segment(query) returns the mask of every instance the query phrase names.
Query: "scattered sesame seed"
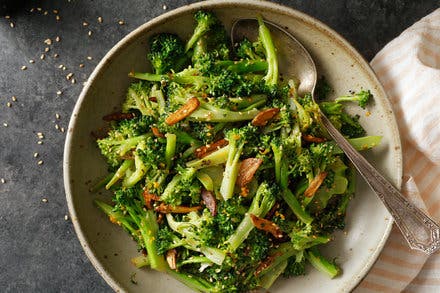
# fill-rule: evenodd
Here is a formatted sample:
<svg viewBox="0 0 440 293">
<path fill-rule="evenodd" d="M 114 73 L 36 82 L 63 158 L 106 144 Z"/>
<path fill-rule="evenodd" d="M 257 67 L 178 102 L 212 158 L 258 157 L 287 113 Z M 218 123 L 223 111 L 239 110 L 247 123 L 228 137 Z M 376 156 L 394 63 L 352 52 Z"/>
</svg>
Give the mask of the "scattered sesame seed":
<svg viewBox="0 0 440 293">
<path fill-rule="evenodd" d="M 56 119 L 60 119 L 60 115 L 57 113 L 56 112 L 55 117 Z"/>
<path fill-rule="evenodd" d="M 167 5 L 163 4 L 165 5 L 162 6 L 163 10 L 167 10 L 168 6 L 167 8 Z"/>
<path fill-rule="evenodd" d="M 59 89 L 57 92 L 57 95 L 61 95 L 62 93 L 61 89 L 60 91 Z"/>
<path fill-rule="evenodd" d="M 68 68 L 65 66 L 63 66 L 62 69 L 64 71 Z"/>
<path fill-rule="evenodd" d="M 100 15 L 97 19 L 99 23 L 102 23 L 103 21 L 103 19 Z"/>
<path fill-rule="evenodd" d="M 61 40 L 59 36 L 56 36 L 55 40 L 56 42 L 60 42 L 60 40 Z"/>
<path fill-rule="evenodd" d="M 87 56 L 88 61 L 89 60 L 90 60 L 94 59 L 90 56 Z"/>
<path fill-rule="evenodd" d="M 76 82 L 75 78 L 72 78 L 71 81 L 72 84 L 75 84 Z"/>
<path fill-rule="evenodd" d="M 42 11 L 42 8 L 38 7 L 37 9 L 38 11 Z"/>
<path fill-rule="evenodd" d="M 30 62 L 29 63 L 33 64 L 34 63 L 36 62 L 32 59 L 28 61 Z"/>
<path fill-rule="evenodd" d="M 0 181 L 3 185 L 5 182 L 6 182 L 4 178 L 1 178 Z"/>
<path fill-rule="evenodd" d="M 42 200 L 40 200 L 44 203 L 47 203 L 48 201 L 48 199 L 46 198 L 42 198 Z"/>
<path fill-rule="evenodd" d="M 43 143 L 43 141 L 38 141 L 37 144 L 42 145 Z"/>
<path fill-rule="evenodd" d="M 6 14 L 5 19 L 10 19 L 10 17 L 11 16 L 7 15 Z"/>
<path fill-rule="evenodd" d="M 36 151 L 33 155 L 34 158 L 37 158 L 39 155 L 38 151 L 37 153 Z"/>
<path fill-rule="evenodd" d="M 55 124 L 55 127 L 58 131 L 59 129 L 60 128 L 58 124 Z"/>
<path fill-rule="evenodd" d="M 7 123 L 3 123 L 4 128 L 5 127 L 8 127 L 8 124 Z"/>
<path fill-rule="evenodd" d="M 41 132 L 37 132 L 36 134 L 39 139 L 43 139 L 44 138 L 44 134 Z"/>
<path fill-rule="evenodd" d="M 52 40 L 49 38 L 45 40 L 44 39 L 44 43 L 48 45 L 51 45 L 52 44 Z"/>
<path fill-rule="evenodd" d="M 21 70 L 26 70 L 27 68 L 27 66 L 23 66 L 22 65 Z"/>
<path fill-rule="evenodd" d="M 15 27 L 15 24 L 12 22 L 10 22 L 10 27 L 13 28 Z"/>
<path fill-rule="evenodd" d="M 55 9 L 51 11 L 55 14 L 58 14 L 58 10 Z"/>
<path fill-rule="evenodd" d="M 65 131 L 66 130 L 62 127 L 61 126 L 60 130 L 63 134 Z"/>
<path fill-rule="evenodd" d="M 66 75 L 66 79 L 69 80 L 73 77 L 74 74 L 72 73 L 70 73 Z"/>
<path fill-rule="evenodd" d="M 60 55 L 56 53 L 52 56 L 55 58 L 58 58 L 59 56 Z"/>
<path fill-rule="evenodd" d="M 83 25 L 84 26 L 88 26 L 89 25 L 87 21 L 86 23 L 84 20 Z"/>
<path fill-rule="evenodd" d="M 16 96 L 13 96 L 11 97 L 12 101 L 16 102 L 17 100 Z"/>
<path fill-rule="evenodd" d="M 61 64 L 57 67 L 60 69 L 61 69 L 65 66 Z"/>
<path fill-rule="evenodd" d="M 92 35 L 92 31 L 88 31 L 88 36 L 91 36 Z"/>
<path fill-rule="evenodd" d="M 40 159 L 37 163 L 38 165 L 42 165 L 44 162 L 41 160 Z"/>
<path fill-rule="evenodd" d="M 30 10 L 31 13 L 35 11 L 34 10 L 36 9 L 32 8 Z"/>
<path fill-rule="evenodd" d="M 43 15 L 44 13 L 44 15 L 48 15 L 48 11 L 44 11 Z"/>
<path fill-rule="evenodd" d="M 13 105 L 9 102 L 8 101 L 6 105 L 8 106 L 6 107 L 11 107 Z"/>
<path fill-rule="evenodd" d="M 69 218 L 67 214 L 64 216 L 64 220 L 67 221 L 69 220 Z"/>
<path fill-rule="evenodd" d="M 84 66 L 84 64 L 82 63 L 78 65 L 80 66 L 78 67 L 83 68 Z"/>
<path fill-rule="evenodd" d="M 122 20 L 119 20 L 118 23 L 119 25 L 123 25 L 126 23 Z"/>
<path fill-rule="evenodd" d="M 45 54 L 41 54 L 40 59 L 43 60 L 45 59 Z"/>
<path fill-rule="evenodd" d="M 44 51 L 46 52 L 46 53 L 50 51 L 50 48 L 48 47 L 46 47 Z"/>
<path fill-rule="evenodd" d="M 58 15 L 56 15 L 56 20 L 59 21 L 60 20 L 60 16 Z"/>
</svg>

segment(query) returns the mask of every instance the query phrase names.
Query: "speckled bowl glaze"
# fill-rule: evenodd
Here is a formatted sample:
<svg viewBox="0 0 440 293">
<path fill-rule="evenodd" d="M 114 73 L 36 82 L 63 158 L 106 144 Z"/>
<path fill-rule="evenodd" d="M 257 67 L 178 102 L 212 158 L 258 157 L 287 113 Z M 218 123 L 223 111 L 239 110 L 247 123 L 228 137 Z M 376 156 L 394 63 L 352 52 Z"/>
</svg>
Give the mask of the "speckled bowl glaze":
<svg viewBox="0 0 440 293">
<path fill-rule="evenodd" d="M 394 116 L 384 91 L 368 64 L 346 40 L 322 23 L 304 14 L 289 8 L 263 1 L 206 1 L 182 7 L 162 15 L 141 26 L 123 39 L 107 53 L 91 75 L 75 106 L 69 126 L 64 155 L 64 176 L 65 188 L 70 215 L 79 239 L 88 257 L 97 270 L 115 291 L 146 292 L 190 292 L 188 288 L 165 274 L 145 269 L 138 270 L 130 262 L 130 258 L 137 255 L 136 245 L 121 228 L 110 223 L 105 215 L 93 205 L 94 198 L 109 200 L 110 193 L 94 194 L 89 193 L 90 184 L 106 174 L 106 164 L 100 154 L 90 133 L 104 125 L 102 117 L 118 108 L 124 99 L 127 87 L 132 80 L 126 75 L 130 70 L 145 71 L 150 68 L 146 59 L 147 41 L 151 35 L 160 32 L 173 32 L 185 39 L 190 35 L 193 28 L 193 13 L 199 9 L 209 9 L 216 13 L 228 30 L 235 19 L 260 14 L 266 19 L 281 25 L 291 32 L 310 52 L 318 67 L 319 75 L 324 75 L 333 87 L 335 96 L 363 88 L 371 90 L 375 97 L 374 102 L 369 108 L 370 114 L 367 118 L 366 111 L 351 109 L 361 115 L 361 120 L 368 133 L 383 136 L 383 144 L 364 155 L 397 186 L 401 185 L 402 163 L 400 139 Z M 332 280 L 310 267 L 306 276 L 286 280 L 280 279 L 274 285 L 270 292 L 350 292 L 367 273 L 382 249 L 392 226 L 392 218 L 380 201 L 362 180 L 358 180 L 357 193 L 348 210 L 346 231 L 333 234 L 335 239 L 322 252 L 329 257 L 336 257 L 343 270 L 343 275 Z M 137 286 L 129 280 L 134 272 Z"/>
</svg>

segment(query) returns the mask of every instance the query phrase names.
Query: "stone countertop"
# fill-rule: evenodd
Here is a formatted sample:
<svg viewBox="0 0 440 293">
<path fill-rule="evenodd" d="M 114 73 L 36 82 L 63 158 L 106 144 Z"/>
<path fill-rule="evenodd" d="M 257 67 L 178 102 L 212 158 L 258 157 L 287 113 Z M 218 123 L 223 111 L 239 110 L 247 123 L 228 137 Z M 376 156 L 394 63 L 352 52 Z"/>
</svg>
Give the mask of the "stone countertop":
<svg viewBox="0 0 440 293">
<path fill-rule="evenodd" d="M 196 1 L 188 0 L 168 1 L 137 0 L 123 1 L 110 0 L 92 1 L 56 0 L 41 1 L 9 0 L 0 3 L 0 130 L 0 292 L 111 292 L 110 288 L 94 269 L 82 250 L 69 219 L 63 186 L 62 163 L 65 134 L 71 112 L 82 88 L 83 84 L 98 62 L 113 45 L 128 33 L 147 21 L 164 12 Z M 410 0 L 388 1 L 351 0 L 289 1 L 277 1 L 297 9 L 321 20 L 344 36 L 369 60 L 388 42 L 410 25 L 439 6 L 438 0 L 414 1 Z M 3 6 L 13 4 L 15 9 L 6 11 Z"/>
</svg>

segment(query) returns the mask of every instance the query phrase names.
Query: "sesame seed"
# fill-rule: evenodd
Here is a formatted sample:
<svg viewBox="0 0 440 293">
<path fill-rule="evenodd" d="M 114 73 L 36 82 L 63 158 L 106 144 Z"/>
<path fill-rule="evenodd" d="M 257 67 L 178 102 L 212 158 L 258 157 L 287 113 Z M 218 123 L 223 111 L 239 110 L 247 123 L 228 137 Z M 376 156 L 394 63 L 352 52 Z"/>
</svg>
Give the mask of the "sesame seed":
<svg viewBox="0 0 440 293">
<path fill-rule="evenodd" d="M 37 153 L 36 151 L 33 155 L 34 158 L 37 158 L 39 155 L 38 151 Z"/>
<path fill-rule="evenodd" d="M 10 22 L 10 27 L 13 28 L 15 27 L 15 24 L 12 22 Z"/>
<path fill-rule="evenodd" d="M 38 11 L 42 11 L 42 8 L 40 7 L 37 8 Z"/>
<path fill-rule="evenodd" d="M 42 165 L 44 162 L 41 160 L 40 159 L 37 163 L 38 165 Z"/>
<path fill-rule="evenodd" d="M 33 64 L 34 63 L 36 62 L 32 59 L 28 61 L 30 62 L 29 63 Z"/>
<path fill-rule="evenodd" d="M 60 115 L 57 113 L 56 112 L 55 117 L 56 119 L 60 119 Z"/>
<path fill-rule="evenodd" d="M 66 79 L 69 80 L 73 77 L 73 73 L 70 73 L 66 75 Z"/>
<path fill-rule="evenodd" d="M 16 102 L 17 100 L 16 96 L 13 96 L 11 97 L 12 101 Z"/>
<path fill-rule="evenodd" d="M 44 51 L 46 52 L 46 53 L 50 51 L 50 48 L 48 47 L 46 47 Z"/>
<path fill-rule="evenodd" d="M 45 59 L 45 54 L 41 54 L 40 59 L 43 60 Z"/>
<path fill-rule="evenodd" d="M 48 15 L 48 11 L 44 11 L 43 15 L 44 13 L 44 15 Z"/>
<path fill-rule="evenodd" d="M 94 59 L 90 56 L 87 56 L 88 61 L 89 60 L 90 60 Z"/>
<path fill-rule="evenodd" d="M 55 127 L 58 131 L 59 129 L 60 128 L 58 124 L 55 124 Z"/>
<path fill-rule="evenodd" d="M 6 14 L 5 19 L 10 19 L 10 17 L 11 16 L 7 15 Z"/>
<path fill-rule="evenodd" d="M 48 199 L 46 198 L 42 198 L 42 200 L 40 200 L 44 203 L 47 203 L 48 201 Z"/>
<path fill-rule="evenodd" d="M 52 10 L 52 11 L 54 14 L 58 14 L 58 10 L 54 10 L 56 9 Z"/>
<path fill-rule="evenodd" d="M 37 132 L 36 134 L 39 139 L 43 139 L 44 138 L 44 134 L 41 132 Z"/>
<path fill-rule="evenodd" d="M 62 126 L 60 130 L 63 134 L 65 131 L 65 130 Z"/>
<path fill-rule="evenodd" d="M 56 20 L 59 21 L 60 20 L 60 16 L 58 15 L 56 15 Z"/>
<path fill-rule="evenodd" d="M 32 8 L 30 10 L 31 13 L 35 11 L 34 10 L 36 9 Z"/>
<path fill-rule="evenodd" d="M 84 21 L 83 24 L 83 26 L 88 26 L 89 24 L 88 23 Z"/>
<path fill-rule="evenodd" d="M 78 65 L 80 66 L 78 67 L 83 68 L 84 66 L 84 64 L 82 63 Z"/>
<path fill-rule="evenodd" d="M 43 143 L 43 141 L 38 141 L 37 144 L 42 145 Z"/>
<path fill-rule="evenodd" d="M 4 128 L 5 127 L 8 127 L 8 124 L 7 123 L 3 123 Z"/>
<path fill-rule="evenodd" d="M 4 178 L 1 178 L 0 181 L 3 185 L 5 182 L 6 182 Z"/>
<path fill-rule="evenodd" d="M 60 91 L 59 89 L 56 93 L 57 95 L 61 95 L 62 93 L 61 89 Z"/>
<path fill-rule="evenodd" d="M 103 21 L 103 19 L 100 15 L 97 19 L 99 23 L 102 23 Z"/>
<path fill-rule="evenodd" d="M 168 6 L 167 8 L 167 5 L 164 5 L 162 6 L 163 10 L 167 10 Z"/>
<path fill-rule="evenodd" d="M 75 84 L 76 82 L 75 78 L 72 78 L 71 81 L 72 84 Z"/>
<path fill-rule="evenodd" d="M 64 65 L 61 64 L 57 67 L 60 69 L 62 69 Z"/>
<path fill-rule="evenodd" d="M 44 43 L 48 45 L 51 45 L 52 44 L 52 40 L 49 38 L 45 40 L 44 39 Z"/>
<path fill-rule="evenodd" d="M 119 25 L 123 25 L 126 23 L 122 20 L 119 20 L 118 23 Z"/>
<path fill-rule="evenodd" d="M 64 220 L 67 221 L 69 220 L 69 218 L 67 214 L 64 216 Z"/>
<path fill-rule="evenodd" d="M 92 35 L 92 31 L 88 31 L 88 36 L 91 36 Z"/>
<path fill-rule="evenodd" d="M 13 105 L 9 102 L 8 101 L 6 105 L 8 106 L 6 107 L 11 107 Z"/>
<path fill-rule="evenodd" d="M 21 70 L 26 70 L 27 68 L 27 66 L 23 66 L 22 65 Z"/>
<path fill-rule="evenodd" d="M 59 56 L 60 55 L 56 53 L 52 56 L 55 58 L 58 58 Z"/>
<path fill-rule="evenodd" d="M 60 42 L 60 40 L 61 40 L 59 36 L 56 36 L 55 40 L 56 42 Z"/>
</svg>

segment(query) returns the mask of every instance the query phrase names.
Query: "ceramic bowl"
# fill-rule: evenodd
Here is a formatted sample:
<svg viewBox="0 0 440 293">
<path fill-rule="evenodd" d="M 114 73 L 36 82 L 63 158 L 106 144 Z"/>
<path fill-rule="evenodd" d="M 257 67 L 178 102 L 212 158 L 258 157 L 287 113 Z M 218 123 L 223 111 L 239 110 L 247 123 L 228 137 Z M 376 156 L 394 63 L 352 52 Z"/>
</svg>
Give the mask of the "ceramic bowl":
<svg viewBox="0 0 440 293">
<path fill-rule="evenodd" d="M 94 198 L 110 201 L 110 193 L 94 194 L 89 193 L 90 183 L 106 175 L 107 167 L 90 133 L 104 125 L 102 117 L 118 108 L 124 99 L 127 88 L 132 81 L 126 74 L 132 70 L 139 71 L 150 70 L 146 56 L 148 37 L 159 32 L 173 32 L 185 39 L 189 37 L 193 28 L 193 13 L 200 9 L 212 10 L 222 21 L 228 30 L 235 19 L 254 17 L 259 13 L 266 19 L 281 25 L 293 34 L 310 52 L 318 67 L 319 75 L 324 75 L 334 89 L 333 96 L 345 94 L 351 90 L 370 89 L 374 96 L 374 103 L 367 108 L 371 115 L 361 109 L 354 110 L 361 116 L 361 121 L 369 134 L 382 135 L 384 140 L 380 146 L 364 154 L 379 170 L 397 186 L 401 185 L 402 161 L 400 140 L 394 116 L 383 89 L 368 64 L 352 46 L 334 31 L 322 23 L 304 14 L 289 8 L 263 1 L 206 1 L 182 7 L 162 15 L 139 27 L 114 46 L 101 61 L 90 77 L 79 98 L 73 111 L 66 140 L 64 158 L 64 179 L 68 205 L 74 227 L 85 252 L 96 269 L 115 291 L 146 292 L 190 292 L 188 288 L 165 274 L 145 269 L 138 270 L 130 262 L 131 257 L 138 255 L 135 242 L 119 227 L 110 223 L 105 215 L 93 205 Z M 349 205 L 346 230 L 334 234 L 335 240 L 327 245 L 323 253 L 330 257 L 335 257 L 343 270 L 342 275 L 332 280 L 310 267 L 306 276 L 288 279 L 280 279 L 274 285 L 270 292 L 334 292 L 351 291 L 366 274 L 380 253 L 392 227 L 392 218 L 380 201 L 360 178 L 355 198 Z M 130 281 L 134 272 L 137 286 Z"/>
</svg>

